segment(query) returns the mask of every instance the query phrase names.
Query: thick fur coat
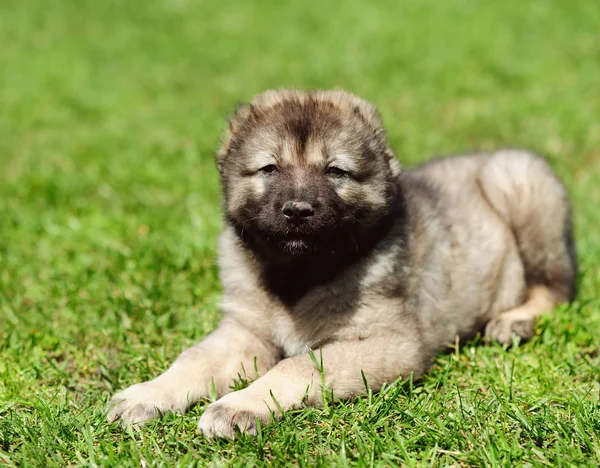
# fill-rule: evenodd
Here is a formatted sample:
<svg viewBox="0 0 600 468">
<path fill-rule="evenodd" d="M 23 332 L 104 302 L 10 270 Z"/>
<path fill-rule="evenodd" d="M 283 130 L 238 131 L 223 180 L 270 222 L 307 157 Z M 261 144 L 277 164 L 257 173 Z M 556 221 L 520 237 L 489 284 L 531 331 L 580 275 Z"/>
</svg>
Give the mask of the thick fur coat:
<svg viewBox="0 0 600 468">
<path fill-rule="evenodd" d="M 163 375 L 120 392 L 111 399 L 109 419 L 138 424 L 167 411 L 183 411 L 215 390 L 219 399 L 206 407 L 198 426 L 205 436 L 234 437 L 237 430 L 256 434 L 256 422 L 268 423 L 272 414 L 322 402 L 323 384 L 342 400 L 365 392 L 364 376 L 373 391 L 401 377 L 419 377 L 426 371 L 433 356 L 458 338 L 466 340 L 479 332 L 508 346 L 515 335 L 527 340 L 533 334 L 534 317 L 574 298 L 576 271 L 570 209 L 565 190 L 544 159 L 519 149 L 441 159 L 403 172 L 389 144 L 380 118 L 372 104 L 343 91 L 265 91 L 237 110 L 230 123 L 217 157 L 223 184 L 225 223 L 219 246 L 219 263 L 223 292 L 221 325 L 200 343 L 184 352 Z M 254 380 L 246 389 L 231 393 L 231 384 L 240 374 Z"/>
</svg>

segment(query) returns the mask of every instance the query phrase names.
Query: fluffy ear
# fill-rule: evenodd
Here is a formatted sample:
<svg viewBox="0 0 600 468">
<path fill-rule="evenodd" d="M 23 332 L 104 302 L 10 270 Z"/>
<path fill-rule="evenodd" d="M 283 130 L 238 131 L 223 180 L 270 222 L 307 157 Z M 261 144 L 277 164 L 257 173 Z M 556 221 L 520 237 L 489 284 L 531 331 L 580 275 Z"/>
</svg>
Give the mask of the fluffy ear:
<svg viewBox="0 0 600 468">
<path fill-rule="evenodd" d="M 396 157 L 394 152 L 389 145 L 387 134 L 380 115 L 375 106 L 369 102 L 355 96 L 351 95 L 354 107 L 354 112 L 359 115 L 371 129 L 371 130 L 385 146 L 385 154 L 388 159 L 388 164 L 394 176 L 397 176 L 401 171 L 401 167 L 400 163 Z"/>
<path fill-rule="evenodd" d="M 400 162 L 396 157 L 395 154 L 392 149 L 388 146 L 385 152 L 385 153 L 388 158 L 388 164 L 391 170 L 394 177 L 398 175 L 399 175 L 402 170 Z"/>
<path fill-rule="evenodd" d="M 388 159 L 388 164 L 394 177 L 401 173 L 401 167 L 400 163 L 396 157 L 394 152 L 389 145 L 387 133 L 384 127 L 382 119 L 376 107 L 371 103 L 353 94 L 340 90 L 335 90 L 333 93 L 350 102 L 354 113 L 362 119 L 372 132 L 385 148 L 385 154 Z"/>
<path fill-rule="evenodd" d="M 336 89 L 327 91 L 318 91 L 315 93 L 318 98 L 332 102 L 339 107 L 343 109 L 347 109 L 362 119 L 364 123 L 370 127 L 372 131 L 376 133 L 383 130 L 383 123 L 376 107 L 371 103 L 351 93 L 341 89 Z"/>
<path fill-rule="evenodd" d="M 223 168 L 231 149 L 232 142 L 235 137 L 240 131 L 241 128 L 249 121 L 253 114 L 253 109 L 251 105 L 245 104 L 240 104 L 233 114 L 228 119 L 228 126 L 223 136 L 221 145 L 217 153 L 217 167 L 220 173 L 223 174 Z"/>
</svg>

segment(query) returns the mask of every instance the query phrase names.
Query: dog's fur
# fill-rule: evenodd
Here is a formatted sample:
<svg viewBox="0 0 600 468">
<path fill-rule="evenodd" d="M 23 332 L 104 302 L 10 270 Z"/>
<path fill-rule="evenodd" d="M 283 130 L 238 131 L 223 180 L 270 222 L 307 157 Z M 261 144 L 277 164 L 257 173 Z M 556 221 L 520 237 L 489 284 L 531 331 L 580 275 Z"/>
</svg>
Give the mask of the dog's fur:
<svg viewBox="0 0 600 468">
<path fill-rule="evenodd" d="M 532 337 L 534 317 L 574 298 L 576 270 L 569 203 L 564 188 L 544 160 L 526 151 L 510 150 L 442 159 L 402 172 L 389 146 L 380 118 L 372 105 L 344 91 L 282 91 L 260 93 L 250 104 L 240 107 L 232 118 L 217 160 L 223 184 L 226 226 L 220 240 L 220 269 L 223 288 L 223 319 L 217 330 L 181 355 L 167 371 L 156 379 L 130 387 L 113 397 L 108 418 L 134 424 L 168 411 L 185 411 L 191 404 L 216 392 L 220 399 L 207 407 L 198 425 L 204 436 L 235 437 L 236 429 L 255 434 L 257 418 L 265 425 L 274 413 L 322 402 L 323 383 L 340 400 L 365 392 L 363 373 L 373 391 L 398 378 L 423 375 L 436 351 L 485 329 L 485 335 L 509 346 L 514 334 L 524 339 Z M 230 384 L 240 375 L 255 379 L 248 388 L 231 393 Z"/>
</svg>

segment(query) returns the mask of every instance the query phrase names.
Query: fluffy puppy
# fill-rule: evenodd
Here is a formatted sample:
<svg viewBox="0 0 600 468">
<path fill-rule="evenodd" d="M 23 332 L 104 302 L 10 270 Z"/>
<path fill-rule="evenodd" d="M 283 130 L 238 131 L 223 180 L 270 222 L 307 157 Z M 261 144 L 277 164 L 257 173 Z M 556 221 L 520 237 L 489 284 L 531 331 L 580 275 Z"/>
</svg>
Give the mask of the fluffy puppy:
<svg viewBox="0 0 600 468">
<path fill-rule="evenodd" d="M 422 376 L 436 352 L 459 338 L 466 339 L 483 329 L 486 336 L 508 345 L 514 333 L 524 339 L 532 337 L 534 317 L 574 298 L 576 270 L 569 203 L 564 188 L 544 160 L 526 151 L 509 150 L 437 160 L 407 171 L 401 171 L 374 105 L 344 91 L 278 91 L 263 92 L 233 115 L 217 158 L 223 186 L 225 227 L 220 239 L 219 254 L 223 318 L 218 328 L 197 345 L 183 352 L 166 372 L 150 381 L 134 385 L 112 397 L 108 419 L 132 423 L 148 420 L 168 411 L 182 411 L 214 392 L 220 398 L 205 409 L 198 428 L 207 437 L 234 437 L 237 430 L 255 435 L 258 420 L 264 425 L 287 409 L 320 404 L 324 385 L 342 400 L 365 392 L 363 374 L 373 391 L 400 377 Z M 240 375 L 254 380 L 246 389 L 231 393 L 231 382 Z"/>
</svg>

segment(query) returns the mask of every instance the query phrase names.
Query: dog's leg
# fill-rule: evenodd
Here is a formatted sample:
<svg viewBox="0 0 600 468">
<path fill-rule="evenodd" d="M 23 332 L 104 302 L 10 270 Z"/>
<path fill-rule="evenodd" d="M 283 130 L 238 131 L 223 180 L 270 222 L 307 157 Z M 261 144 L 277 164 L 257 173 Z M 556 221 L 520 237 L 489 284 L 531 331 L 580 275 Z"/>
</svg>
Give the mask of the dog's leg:
<svg viewBox="0 0 600 468">
<path fill-rule="evenodd" d="M 533 335 L 533 320 L 535 316 L 553 309 L 556 305 L 573 300 L 576 290 L 576 276 L 577 268 L 573 237 L 570 207 L 565 189 L 545 160 L 524 151 L 499 151 L 491 156 L 479 174 L 479 184 L 489 203 L 512 230 L 523 265 L 528 292 L 527 300 L 522 306 L 506 312 L 491 320 L 486 329 L 486 335 L 504 344 L 511 344 L 513 332 L 526 339 Z"/>
<path fill-rule="evenodd" d="M 318 407 L 322 402 L 322 384 L 338 398 L 343 400 L 366 392 L 363 374 L 370 388 L 377 392 L 385 382 L 390 383 L 401 376 L 407 377 L 412 373 L 418 378 L 425 370 L 430 356 L 422 352 L 419 343 L 404 340 L 400 337 L 383 333 L 376 339 L 367 339 L 362 341 L 330 343 L 315 351 L 312 357 L 308 353 L 282 360 L 272 369 L 245 389 L 227 395 L 207 407 L 199 422 L 199 429 L 205 436 L 234 438 L 237 430 L 255 435 L 257 431 L 257 418 L 263 424 L 267 424 L 272 416 L 280 417 L 282 411 L 300 407 L 304 404 Z"/>
<path fill-rule="evenodd" d="M 250 331 L 243 327 L 233 320 L 224 319 L 219 328 L 198 344 L 182 353 L 167 371 L 153 380 L 134 385 L 114 395 L 109 404 L 108 421 L 120 419 L 125 423 L 137 423 L 152 419 L 168 411 L 178 412 L 187 410 L 191 405 L 200 399 L 210 397 L 213 392 L 219 397 L 231 391 L 230 386 L 238 376 L 254 379 L 275 365 L 279 351 L 273 346 L 264 343 Z"/>
<path fill-rule="evenodd" d="M 530 339 L 534 333 L 534 318 L 546 312 L 550 312 L 556 304 L 552 294 L 548 288 L 544 286 L 534 286 L 529 292 L 529 296 L 525 303 L 520 306 L 505 312 L 496 317 L 489 322 L 486 327 L 485 332 L 486 337 L 494 339 L 504 345 L 510 345 L 512 342 L 512 337 L 513 333 L 525 340 Z"/>
</svg>

